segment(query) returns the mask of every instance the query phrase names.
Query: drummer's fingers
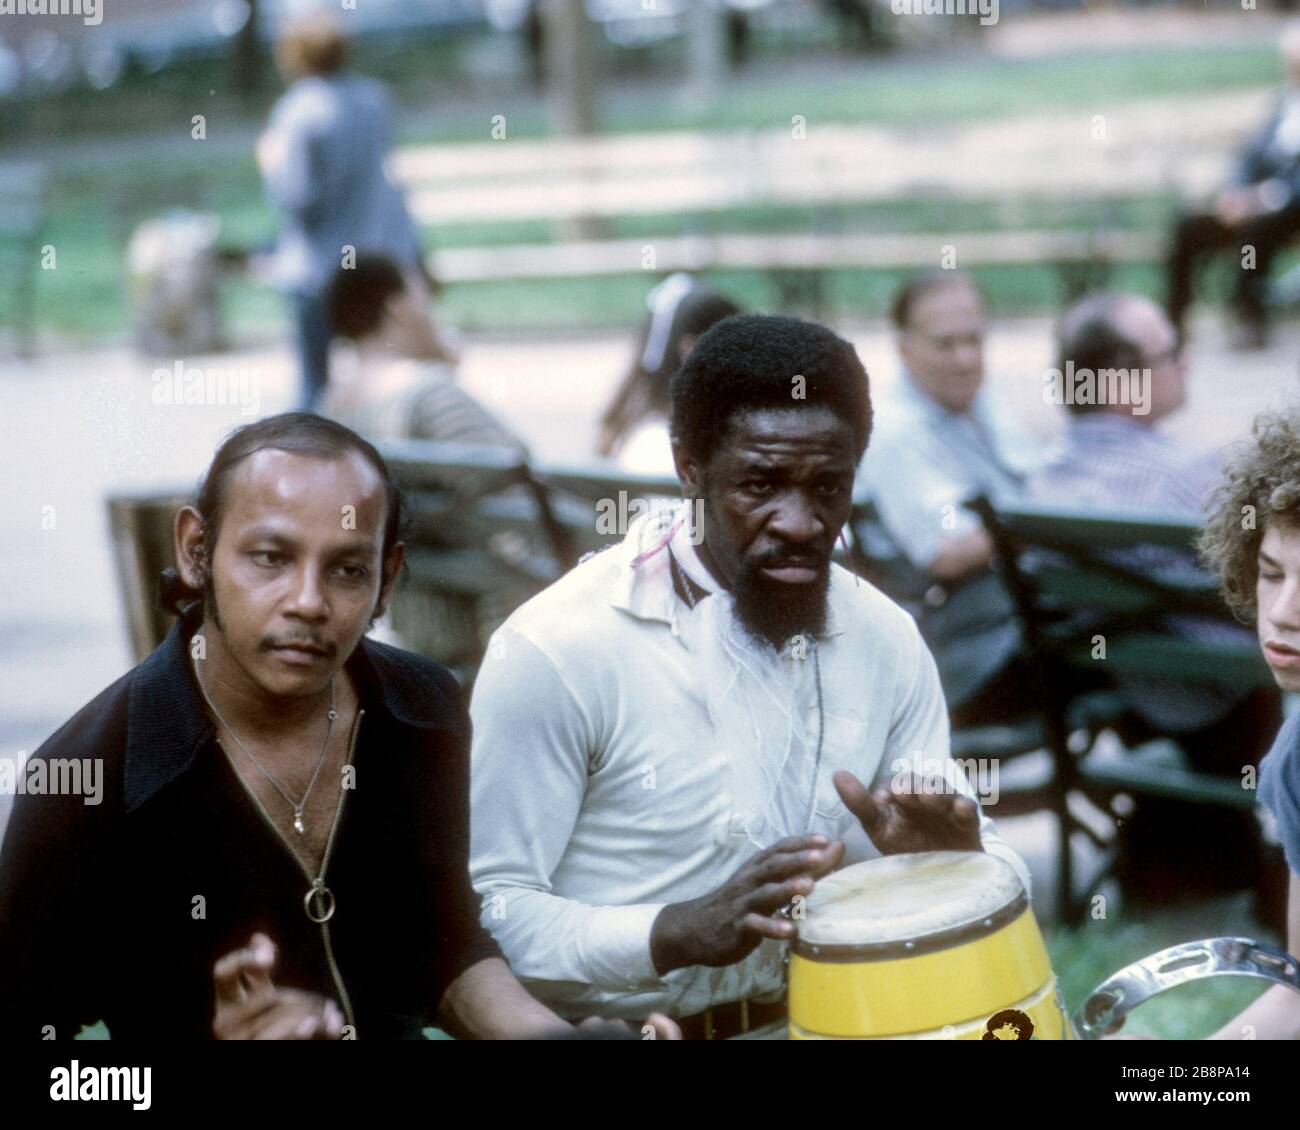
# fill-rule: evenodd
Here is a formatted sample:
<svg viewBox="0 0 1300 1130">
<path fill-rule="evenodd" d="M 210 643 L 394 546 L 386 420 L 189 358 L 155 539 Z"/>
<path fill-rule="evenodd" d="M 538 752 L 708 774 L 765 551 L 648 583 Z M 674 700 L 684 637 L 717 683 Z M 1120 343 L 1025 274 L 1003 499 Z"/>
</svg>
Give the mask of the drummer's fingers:
<svg viewBox="0 0 1300 1130">
<path fill-rule="evenodd" d="M 978 808 L 976 802 L 966 796 L 957 796 L 953 798 L 951 813 L 956 823 L 964 827 L 978 826 Z"/>
<path fill-rule="evenodd" d="M 889 792 L 890 797 L 897 802 L 901 809 L 910 813 L 922 813 L 927 811 L 925 802 L 933 799 L 939 790 L 933 788 L 926 790 L 925 781 L 920 775 L 913 773 L 909 777 L 899 783 L 900 787 L 890 787 Z"/>
<path fill-rule="evenodd" d="M 914 803 L 914 810 L 921 815 L 946 823 L 955 823 L 961 826 L 968 826 L 976 822 L 977 818 L 975 803 L 967 797 L 950 793 L 935 793 L 911 798 Z"/>
<path fill-rule="evenodd" d="M 843 854 L 844 846 L 842 842 L 837 842 L 791 854 L 783 854 L 766 858 L 757 863 L 751 877 L 755 885 L 783 880 L 798 875 L 810 875 L 816 877 L 826 873 L 837 865 Z"/>
<path fill-rule="evenodd" d="M 794 837 L 785 837 L 752 857 L 753 862 L 764 862 L 770 859 L 824 847 L 830 842 L 825 835 L 817 834 Z"/>
<path fill-rule="evenodd" d="M 747 911 L 768 915 L 775 912 L 795 898 L 811 894 L 815 884 L 810 876 L 798 876 L 783 882 L 767 884 L 751 892 L 743 901 L 742 906 Z"/>
<path fill-rule="evenodd" d="M 829 844 L 829 839 L 824 835 L 818 834 L 785 838 L 749 857 L 736 872 L 734 878 L 753 883 L 766 874 L 766 870 L 774 861 L 778 862 L 803 852 L 814 851 L 824 848 Z"/>
<path fill-rule="evenodd" d="M 880 816 L 877 805 L 866 787 L 851 772 L 840 770 L 833 774 L 832 781 L 841 799 L 845 805 L 860 821 L 868 830 L 879 822 Z"/>
<path fill-rule="evenodd" d="M 818 857 L 809 873 L 812 877 L 820 878 L 839 866 L 847 847 L 843 841 L 837 840 L 817 853 Z"/>
<path fill-rule="evenodd" d="M 742 921 L 742 927 L 745 932 L 759 937 L 781 941 L 789 940 L 794 937 L 795 929 L 794 923 L 787 920 L 774 918 L 756 913 L 748 913 Z"/>
</svg>

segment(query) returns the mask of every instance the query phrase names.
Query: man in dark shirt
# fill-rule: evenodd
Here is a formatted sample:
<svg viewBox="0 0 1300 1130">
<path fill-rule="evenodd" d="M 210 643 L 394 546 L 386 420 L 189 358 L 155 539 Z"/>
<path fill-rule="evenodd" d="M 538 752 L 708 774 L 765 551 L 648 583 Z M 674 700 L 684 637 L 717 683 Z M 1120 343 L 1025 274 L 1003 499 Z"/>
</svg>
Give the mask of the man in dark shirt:
<svg viewBox="0 0 1300 1130">
<path fill-rule="evenodd" d="M 29 786 L 18 798 L 0 859 L 0 1034 L 20 1039 L 71 1038 L 83 1024 L 104 1020 L 113 1038 L 415 1038 L 429 1022 L 475 1036 L 559 1035 L 574 1030 L 523 991 L 478 920 L 479 908 L 467 874 L 469 721 L 455 679 L 438 663 L 363 638 L 388 601 L 403 561 L 400 499 L 381 457 L 354 432 L 320 417 L 294 413 L 240 428 L 221 445 L 195 502 L 175 518 L 176 569 L 164 574 L 164 598 L 182 614 L 157 652 L 94 699 L 31 756 L 24 784 L 76 781 L 65 765 L 100 760 L 93 796 Z"/>
<path fill-rule="evenodd" d="M 1206 211 L 1190 211 L 1180 216 L 1173 234 L 1167 267 L 1169 316 L 1182 338 L 1192 297 L 1194 272 L 1207 254 L 1227 250 L 1236 261 L 1234 304 L 1241 321 L 1236 343 L 1245 348 L 1262 348 L 1267 342 L 1267 297 L 1269 273 L 1278 254 L 1300 234 L 1300 27 L 1292 26 L 1279 40 L 1287 85 L 1264 127 L 1254 136 L 1237 161 L 1231 184 L 1219 192 Z"/>
</svg>

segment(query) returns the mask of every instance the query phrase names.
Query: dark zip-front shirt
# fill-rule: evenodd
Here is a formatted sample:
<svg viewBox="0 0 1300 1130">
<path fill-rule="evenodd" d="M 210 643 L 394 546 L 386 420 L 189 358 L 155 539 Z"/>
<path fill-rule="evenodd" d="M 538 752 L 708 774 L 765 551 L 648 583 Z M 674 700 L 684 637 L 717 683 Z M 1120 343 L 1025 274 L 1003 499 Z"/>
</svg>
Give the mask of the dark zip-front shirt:
<svg viewBox="0 0 1300 1130">
<path fill-rule="evenodd" d="M 175 624 L 160 649 L 89 703 L 31 756 L 48 762 L 47 782 L 70 777 L 54 771 L 58 759 L 102 759 L 101 803 L 86 805 L 84 795 L 19 794 L 0 855 L 0 1036 L 19 1039 L 70 1038 L 84 1025 L 104 1020 L 113 1038 L 210 1038 L 215 1003 L 212 970 L 215 962 L 262 930 L 278 945 L 275 983 L 318 993 L 338 1001 L 359 1039 L 414 1037 L 433 1020 L 445 988 L 472 964 L 501 952 L 479 923 L 479 905 L 467 872 L 469 721 L 458 685 L 444 666 L 365 638 L 346 663 L 359 691 L 360 716 L 352 756 L 352 788 L 346 789 L 322 883 L 334 897 L 334 912 L 323 925 L 327 899 L 305 900 L 313 884 L 282 838 L 261 813 L 217 744 L 188 660 L 189 640 L 201 617 L 197 606 Z"/>
</svg>

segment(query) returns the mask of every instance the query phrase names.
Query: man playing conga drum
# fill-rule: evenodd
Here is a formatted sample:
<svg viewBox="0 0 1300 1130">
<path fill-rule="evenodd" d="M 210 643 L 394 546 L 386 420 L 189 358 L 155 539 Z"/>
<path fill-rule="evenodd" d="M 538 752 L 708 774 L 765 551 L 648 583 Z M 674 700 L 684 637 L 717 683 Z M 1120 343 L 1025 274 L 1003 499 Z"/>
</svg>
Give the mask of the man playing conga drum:
<svg viewBox="0 0 1300 1130">
<path fill-rule="evenodd" d="M 1009 860 L 1028 887 L 1025 864 L 1000 841 L 950 757 L 946 710 L 935 667 L 910 617 L 870 585 L 829 561 L 849 513 L 854 474 L 871 432 L 867 376 L 851 345 L 822 327 L 783 317 L 737 315 L 704 334 L 672 384 L 671 425 L 675 462 L 686 502 L 638 516 L 621 543 L 589 559 L 515 613 L 492 638 L 473 698 L 471 875 L 483 902 L 483 917 L 525 985 L 562 1015 L 644 1016 L 651 1008 L 681 1018 L 685 1035 L 725 1037 L 779 1027 L 782 1020 L 783 946 L 795 927 L 777 912 L 811 893 L 815 881 L 845 861 L 847 836 L 862 855 L 936 849 L 990 850 Z M 913 769 L 944 785 L 942 791 L 883 787 L 914 782 Z"/>
</svg>

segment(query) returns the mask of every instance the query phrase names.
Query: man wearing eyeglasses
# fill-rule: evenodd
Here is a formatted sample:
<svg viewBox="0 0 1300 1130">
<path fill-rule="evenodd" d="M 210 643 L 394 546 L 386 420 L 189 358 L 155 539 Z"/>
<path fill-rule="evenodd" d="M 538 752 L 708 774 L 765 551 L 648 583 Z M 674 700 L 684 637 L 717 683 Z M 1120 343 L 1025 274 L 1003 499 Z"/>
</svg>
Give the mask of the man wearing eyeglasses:
<svg viewBox="0 0 1300 1130">
<path fill-rule="evenodd" d="M 1089 296 L 1068 309 L 1059 322 L 1057 368 L 1048 371 L 1046 386 L 1068 414 L 1060 452 L 1028 484 L 1032 499 L 1074 510 L 1122 511 L 1199 521 L 1219 471 L 1217 457 L 1171 438 L 1161 425 L 1185 405 L 1187 366 L 1175 327 L 1158 304 L 1140 295 L 1118 293 Z M 1177 742 L 1192 767 L 1240 782 L 1243 767 L 1259 763 L 1281 721 L 1281 700 L 1275 688 L 1243 689 L 1237 684 L 1190 683 L 1127 675 L 1115 681 L 1131 712 L 1118 728 L 1129 745 L 1167 734 Z M 1215 811 L 1177 801 L 1149 798 L 1123 829 L 1126 861 L 1146 898 L 1181 897 L 1192 884 L 1206 891 L 1235 890 L 1256 880 L 1264 865 L 1253 816 L 1249 812 Z M 1173 548 L 1144 547 L 1118 553 L 1116 564 L 1177 584 L 1200 574 L 1194 554 Z M 1157 630 L 1218 646 L 1250 647 L 1254 642 L 1247 629 L 1202 616 L 1181 614 L 1164 617 Z"/>
<path fill-rule="evenodd" d="M 872 501 L 885 531 L 907 563 L 901 582 L 920 605 L 919 624 L 937 662 L 954 724 L 1002 721 L 1028 710 L 1033 681 L 1025 678 L 1015 658 L 1022 642 L 1010 596 L 992 569 L 993 545 L 978 518 L 962 504 L 983 494 L 996 505 L 1019 497 L 1038 457 L 1033 445 L 991 399 L 985 386 L 984 345 L 986 314 L 980 292 L 971 276 L 956 270 L 933 270 L 911 277 L 898 291 L 891 310 L 903 370 L 891 397 L 880 404 L 876 437 L 858 472 L 854 497 Z"/>
</svg>

